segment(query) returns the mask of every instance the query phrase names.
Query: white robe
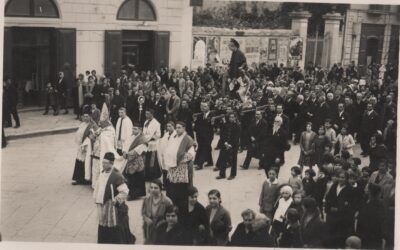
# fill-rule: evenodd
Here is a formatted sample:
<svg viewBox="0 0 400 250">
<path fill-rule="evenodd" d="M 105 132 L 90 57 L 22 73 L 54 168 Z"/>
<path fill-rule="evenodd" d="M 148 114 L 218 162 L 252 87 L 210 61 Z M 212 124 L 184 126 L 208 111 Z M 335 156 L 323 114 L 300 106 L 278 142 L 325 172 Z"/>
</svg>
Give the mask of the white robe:
<svg viewBox="0 0 400 250">
<path fill-rule="evenodd" d="M 84 166 L 85 172 L 85 177 L 84 175 L 85 180 L 90 181 L 92 173 L 90 165 L 91 144 L 89 136 L 82 142 L 84 134 L 86 130 L 89 125 L 88 123 L 81 123 L 81 124 L 77 131 L 75 136 L 75 140 L 78 146 L 78 150 L 76 159 L 85 163 Z"/>
<path fill-rule="evenodd" d="M 173 132 L 170 136 L 168 132 L 164 134 L 164 136 L 158 141 L 157 148 L 157 152 L 158 162 L 161 167 L 163 170 L 167 170 L 167 169 L 164 162 L 164 152 L 168 145 L 169 140 L 175 136 L 176 135 L 176 131 L 173 131 Z"/>
<path fill-rule="evenodd" d="M 147 119 L 143 128 L 143 135 L 145 136 L 146 140 L 148 143 L 148 151 L 155 151 L 157 150 L 157 146 L 158 140 L 161 136 L 161 131 L 160 127 L 161 127 L 160 123 L 155 119 L 153 118 L 149 124 L 147 126 Z M 156 140 L 150 141 L 152 138 Z"/>
<path fill-rule="evenodd" d="M 132 122 L 129 117 L 126 116 L 122 121 L 122 128 L 121 125 L 121 119 L 123 118 L 118 118 L 118 120 L 116 126 L 116 133 L 115 138 L 116 142 L 116 146 L 118 149 L 118 141 L 120 133 L 121 131 L 121 136 L 120 138 L 121 144 L 120 144 L 122 148 L 122 144 L 123 146 L 125 140 L 129 138 L 132 134 L 133 126 Z M 121 130 L 120 132 L 120 128 L 121 126 Z"/>
</svg>

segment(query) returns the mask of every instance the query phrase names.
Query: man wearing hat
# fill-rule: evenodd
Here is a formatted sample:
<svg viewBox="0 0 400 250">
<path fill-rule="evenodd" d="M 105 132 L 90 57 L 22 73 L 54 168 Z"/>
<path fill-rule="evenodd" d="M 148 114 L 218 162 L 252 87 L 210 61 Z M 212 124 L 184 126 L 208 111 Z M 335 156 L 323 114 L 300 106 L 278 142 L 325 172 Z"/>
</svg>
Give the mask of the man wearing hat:
<svg viewBox="0 0 400 250">
<path fill-rule="evenodd" d="M 144 159 L 143 155 L 147 149 L 146 142 L 146 138 L 143 134 L 141 130 L 139 122 L 134 122 L 133 125 L 132 134 L 125 142 L 122 149 L 124 162 L 123 167 L 121 171 L 127 179 L 127 183 L 130 190 L 128 200 L 132 200 L 146 195 L 145 183 L 144 168 Z"/>
<path fill-rule="evenodd" d="M 240 45 L 237 40 L 236 40 L 232 38 L 229 44 L 229 48 L 232 52 L 232 54 L 229 66 L 229 76 L 231 79 L 234 78 L 238 78 L 240 70 L 242 70 L 246 65 L 246 58 L 243 52 L 239 49 Z"/>
<path fill-rule="evenodd" d="M 133 237 L 129 229 L 129 225 L 121 225 L 120 214 L 120 207 L 124 207 L 126 211 L 128 209 L 125 203 L 129 190 L 125 182 L 125 179 L 121 173 L 113 167 L 115 157 L 112 152 L 106 152 L 102 164 L 102 170 L 95 188 L 93 196 L 97 205 L 99 223 L 98 226 L 98 243 L 107 244 L 125 244 L 130 243 Z"/>
</svg>

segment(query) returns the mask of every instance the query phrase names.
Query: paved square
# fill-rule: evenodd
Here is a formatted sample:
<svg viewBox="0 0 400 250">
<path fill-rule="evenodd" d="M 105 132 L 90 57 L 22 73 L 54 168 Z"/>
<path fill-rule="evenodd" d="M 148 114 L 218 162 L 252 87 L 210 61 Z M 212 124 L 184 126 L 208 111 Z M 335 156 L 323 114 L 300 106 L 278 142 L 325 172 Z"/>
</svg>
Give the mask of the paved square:
<svg viewBox="0 0 400 250">
<path fill-rule="evenodd" d="M 76 153 L 76 147 L 74 143 L 74 134 L 64 134 L 12 141 L 2 152 L 1 189 L 2 193 L 1 204 L 1 231 L 4 241 L 72 242 L 87 243 L 97 243 L 97 216 L 91 188 L 87 186 L 72 186 L 71 181 Z M 248 207 L 258 212 L 258 200 L 262 184 L 265 179 L 264 170 L 257 170 L 257 163 L 254 159 L 249 170 L 239 170 L 236 178 L 232 181 L 215 179 L 217 173 L 208 168 L 195 172 L 194 185 L 200 190 L 199 199 L 203 205 L 207 205 L 207 192 L 214 188 L 221 190 L 223 205 L 230 211 L 234 229 L 241 220 L 241 212 Z M 143 244 L 142 219 L 140 214 L 142 204 L 142 200 L 128 202 L 131 230 L 137 238 L 137 244 Z M 292 146 L 291 151 L 286 153 L 286 163 L 280 173 L 280 180 L 286 183 L 290 173 L 290 167 L 297 163 L 299 152 L 299 146 Z M 238 167 L 243 163 L 245 151 L 238 156 Z M 219 151 L 213 151 L 214 162 L 216 162 Z M 218 138 L 215 138 L 213 143 L 214 147 Z M 358 145 L 355 152 L 359 153 Z"/>
</svg>

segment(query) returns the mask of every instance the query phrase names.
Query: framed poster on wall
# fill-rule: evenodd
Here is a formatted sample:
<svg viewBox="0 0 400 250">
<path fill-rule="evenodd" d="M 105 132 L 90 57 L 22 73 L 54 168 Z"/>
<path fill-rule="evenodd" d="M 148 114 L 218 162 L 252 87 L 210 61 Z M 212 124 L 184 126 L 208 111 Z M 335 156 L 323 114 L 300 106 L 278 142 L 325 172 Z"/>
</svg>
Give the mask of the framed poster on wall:
<svg viewBox="0 0 400 250">
<path fill-rule="evenodd" d="M 269 40 L 269 47 L 268 60 L 272 60 L 273 61 L 277 60 L 277 39 L 273 38 L 272 38 L 270 39 Z"/>
</svg>

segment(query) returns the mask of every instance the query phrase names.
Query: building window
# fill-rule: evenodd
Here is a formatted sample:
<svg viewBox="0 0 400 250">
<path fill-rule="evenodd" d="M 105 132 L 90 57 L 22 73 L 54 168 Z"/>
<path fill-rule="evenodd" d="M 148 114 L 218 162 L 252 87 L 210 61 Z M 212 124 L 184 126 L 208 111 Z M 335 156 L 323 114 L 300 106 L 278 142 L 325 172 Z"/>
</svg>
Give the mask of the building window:
<svg viewBox="0 0 400 250">
<path fill-rule="evenodd" d="M 57 7 L 52 0 L 9 0 L 6 5 L 5 10 L 5 16 L 10 17 L 33 17 L 54 18 L 59 18 L 59 13 Z"/>
<path fill-rule="evenodd" d="M 153 4 L 148 0 L 126 0 L 121 6 L 119 10 L 117 15 L 117 19 L 122 20 L 131 20 L 152 21 L 156 21 L 156 13 Z"/>
</svg>

